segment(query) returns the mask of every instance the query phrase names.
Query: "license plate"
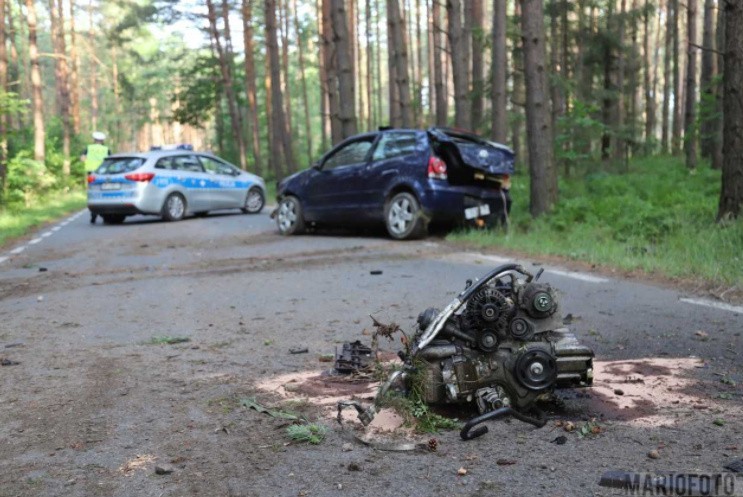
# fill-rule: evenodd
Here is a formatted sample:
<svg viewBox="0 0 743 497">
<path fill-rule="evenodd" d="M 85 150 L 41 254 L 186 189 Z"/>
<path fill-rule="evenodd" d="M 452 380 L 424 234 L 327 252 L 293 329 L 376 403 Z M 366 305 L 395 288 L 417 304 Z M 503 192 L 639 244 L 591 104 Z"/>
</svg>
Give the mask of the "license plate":
<svg viewBox="0 0 743 497">
<path fill-rule="evenodd" d="M 480 204 L 482 205 L 472 207 L 465 209 L 465 218 L 468 220 L 474 219 L 479 217 L 488 216 L 490 213 L 490 209 L 488 204 Z"/>
<path fill-rule="evenodd" d="M 120 190 L 121 188 L 121 184 L 119 183 L 105 183 L 101 184 L 101 190 L 107 190 L 105 191 L 116 190 Z"/>
</svg>

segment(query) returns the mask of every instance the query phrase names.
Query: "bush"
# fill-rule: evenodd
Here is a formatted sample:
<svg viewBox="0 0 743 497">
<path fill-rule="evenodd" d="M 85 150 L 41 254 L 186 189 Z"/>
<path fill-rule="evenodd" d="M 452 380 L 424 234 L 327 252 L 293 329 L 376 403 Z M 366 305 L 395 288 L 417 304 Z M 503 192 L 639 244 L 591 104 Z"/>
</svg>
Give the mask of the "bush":
<svg viewBox="0 0 743 497">
<path fill-rule="evenodd" d="M 8 204 L 18 203 L 22 203 L 26 206 L 30 205 L 33 199 L 50 191 L 58 183 L 57 179 L 47 168 L 44 163 L 35 160 L 31 158 L 31 153 L 26 151 L 21 151 L 8 162 L 8 166 L 6 182 L 6 191 L 4 197 Z"/>
</svg>

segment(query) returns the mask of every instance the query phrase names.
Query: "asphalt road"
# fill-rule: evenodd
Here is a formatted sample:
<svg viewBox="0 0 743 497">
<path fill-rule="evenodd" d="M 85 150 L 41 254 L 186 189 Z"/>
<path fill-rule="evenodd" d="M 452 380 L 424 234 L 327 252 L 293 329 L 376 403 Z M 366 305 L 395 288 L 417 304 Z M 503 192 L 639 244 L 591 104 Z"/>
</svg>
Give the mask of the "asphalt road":
<svg viewBox="0 0 743 497">
<path fill-rule="evenodd" d="M 428 307 L 445 305 L 470 280 L 507 261 L 496 253 L 482 254 L 433 238 L 416 242 L 393 242 L 379 234 L 331 233 L 281 238 L 266 212 L 256 216 L 229 213 L 171 223 L 137 216 L 120 226 L 91 225 L 83 212 L 0 250 L 0 357 L 19 364 L 0 367 L 0 496 L 31 495 L 129 496 L 222 495 L 614 495 L 596 484 L 606 470 L 721 472 L 725 464 L 743 457 L 741 401 L 743 308 L 721 305 L 671 288 L 555 266 L 535 258 L 518 261 L 560 290 L 562 313 L 572 315 L 571 329 L 597 353 L 597 387 L 585 392 L 563 392 L 567 407 L 554 418 L 580 424 L 595 420 L 602 433 L 582 438 L 551 423 L 540 430 L 520 423 L 493 422 L 489 435 L 463 443 L 456 432 L 437 433 L 437 452 L 391 453 L 357 445 L 350 447 L 317 399 L 301 387 L 281 389 L 309 395 L 291 405 L 324 422 L 330 430 L 325 442 L 316 446 L 287 444 L 282 422 L 240 406 L 240 399 L 254 397 L 268 405 L 283 406 L 279 393 L 262 385 L 289 373 L 319 373 L 329 365 L 317 360 L 343 342 L 369 338 L 361 332 L 372 327 L 369 315 L 412 331 L 418 313 Z M 157 343 L 162 336 L 190 338 L 188 343 L 168 345 Z M 173 474 L 155 475 L 156 464 L 171 464 Z M 560 433 L 569 437 L 565 446 L 549 443 Z M 308 354 L 288 354 L 295 345 L 309 348 Z M 394 353 L 398 344 L 383 344 Z M 736 488 L 743 495 L 743 478 Z"/>
</svg>

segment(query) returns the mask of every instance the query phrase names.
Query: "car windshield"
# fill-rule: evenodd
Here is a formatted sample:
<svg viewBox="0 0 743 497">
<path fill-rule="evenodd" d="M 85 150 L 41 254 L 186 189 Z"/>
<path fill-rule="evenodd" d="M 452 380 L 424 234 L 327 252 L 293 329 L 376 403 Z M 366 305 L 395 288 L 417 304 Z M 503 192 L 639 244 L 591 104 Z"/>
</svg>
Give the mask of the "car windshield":
<svg viewBox="0 0 743 497">
<path fill-rule="evenodd" d="M 137 169 L 143 165 L 146 159 L 139 157 L 120 157 L 118 158 L 106 158 L 96 172 L 99 174 L 119 174 L 131 172 Z"/>
</svg>

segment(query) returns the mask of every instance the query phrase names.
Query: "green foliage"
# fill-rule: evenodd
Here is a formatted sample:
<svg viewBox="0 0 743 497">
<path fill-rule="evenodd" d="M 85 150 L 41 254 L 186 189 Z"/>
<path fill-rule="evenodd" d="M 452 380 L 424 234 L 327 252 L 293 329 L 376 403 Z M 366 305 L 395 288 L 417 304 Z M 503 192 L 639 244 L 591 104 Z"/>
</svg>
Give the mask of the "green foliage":
<svg viewBox="0 0 743 497">
<path fill-rule="evenodd" d="M 567 163 L 571 166 L 589 160 L 591 156 L 591 144 L 600 138 L 605 129 L 603 123 L 594 117 L 600 112 L 596 104 L 587 104 L 575 99 L 569 112 L 559 118 L 556 124 L 555 143 L 556 158 L 559 163 Z"/>
<path fill-rule="evenodd" d="M 535 254 L 560 255 L 590 263 L 606 264 L 622 269 L 658 272 L 673 277 L 696 278 L 719 284 L 743 285 L 743 220 L 724 224 L 714 223 L 721 181 L 719 172 L 700 164 L 697 175 L 690 175 L 679 158 L 655 157 L 634 161 L 630 172 L 626 174 L 595 172 L 582 178 L 560 180 L 560 201 L 552 214 L 534 220 L 528 214 L 528 183 L 517 176 L 511 192 L 513 197 L 512 228 L 507 234 L 483 232 L 457 233 L 451 237 L 486 246 L 498 246 Z"/>
<path fill-rule="evenodd" d="M 32 201 L 40 196 L 49 192 L 57 181 L 56 177 L 50 172 L 44 163 L 32 159 L 30 152 L 22 151 L 8 162 L 7 176 L 6 181 L 6 192 L 3 198 L 5 198 L 7 203 L 22 203 L 26 206 L 31 205 Z"/>
<path fill-rule="evenodd" d="M 315 445 L 320 444 L 324 440 L 328 430 L 326 426 L 316 423 L 308 423 L 306 424 L 294 424 L 287 427 L 286 430 L 287 436 L 293 441 L 309 443 Z"/>
</svg>

